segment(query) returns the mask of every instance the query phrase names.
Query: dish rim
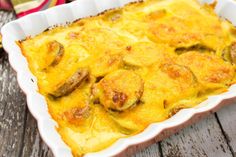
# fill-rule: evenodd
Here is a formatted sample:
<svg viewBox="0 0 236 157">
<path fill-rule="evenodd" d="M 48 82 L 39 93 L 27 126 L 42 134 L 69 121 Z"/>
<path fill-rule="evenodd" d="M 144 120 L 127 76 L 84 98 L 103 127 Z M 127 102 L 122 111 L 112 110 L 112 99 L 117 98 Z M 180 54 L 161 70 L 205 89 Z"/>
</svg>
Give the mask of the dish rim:
<svg viewBox="0 0 236 157">
<path fill-rule="evenodd" d="M 4 25 L 1 30 L 3 36 L 2 41 L 3 47 L 8 54 L 10 64 L 17 74 L 17 80 L 20 87 L 27 97 L 27 105 L 31 113 L 37 121 L 39 132 L 43 140 L 50 148 L 55 156 L 58 157 L 72 156 L 71 150 L 64 142 L 56 130 L 57 124 L 51 117 L 47 109 L 47 105 L 45 99 L 37 90 L 37 79 L 31 72 L 28 67 L 28 63 L 15 42 L 17 38 L 21 38 L 29 33 L 35 35 L 37 31 L 27 32 L 27 29 L 32 29 L 34 18 L 40 18 L 47 17 L 47 20 L 51 19 L 62 10 L 66 10 L 66 13 L 70 13 L 69 10 L 79 5 L 92 4 L 96 6 L 96 11 L 91 10 L 91 14 L 96 14 L 108 9 L 114 8 L 114 4 L 104 5 L 106 0 L 95 0 L 79 0 L 69 3 L 54 7 L 46 10 L 31 14 L 16 20 L 10 22 Z M 236 98 L 236 83 L 229 88 L 227 92 L 217 95 L 211 96 L 205 101 L 193 108 L 183 109 L 175 115 L 165 121 L 151 124 L 142 132 L 131 137 L 120 139 L 110 146 L 99 152 L 89 153 L 85 155 L 86 157 L 113 156 L 121 153 L 131 146 L 142 144 L 154 138 L 166 129 L 177 128 L 190 121 L 189 120 L 196 115 L 211 111 L 219 107 L 224 100 L 232 99 Z M 218 15 L 224 17 L 229 20 L 236 26 L 236 11 L 230 10 L 230 6 L 236 7 L 236 3 L 232 0 L 219 0 L 215 10 Z M 135 0 L 112 0 L 122 5 Z M 66 23 L 67 21 L 66 15 L 65 18 L 63 15 L 63 21 L 58 22 L 57 24 Z M 53 27 L 52 23 L 47 21 L 48 27 Z M 71 16 L 69 22 L 78 19 L 77 17 L 71 18 Z M 210 0 L 201 0 L 208 3 Z M 30 25 L 30 27 L 26 26 L 26 22 Z M 44 106 L 35 106 L 35 104 Z M 27 28 L 22 28 L 24 25 Z M 40 101 L 38 103 L 34 100 Z M 11 31 L 13 31 L 13 36 Z M 49 15 L 49 18 L 46 16 Z"/>
</svg>

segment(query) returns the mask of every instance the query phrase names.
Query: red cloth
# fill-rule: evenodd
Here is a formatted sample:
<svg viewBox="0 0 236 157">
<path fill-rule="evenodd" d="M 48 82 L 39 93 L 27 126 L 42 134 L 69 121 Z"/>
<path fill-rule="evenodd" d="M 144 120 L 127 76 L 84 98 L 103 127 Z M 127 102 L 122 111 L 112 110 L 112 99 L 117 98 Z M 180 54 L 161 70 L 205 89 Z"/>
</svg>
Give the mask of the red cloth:
<svg viewBox="0 0 236 157">
<path fill-rule="evenodd" d="M 0 0 L 0 9 L 3 10 L 12 10 L 12 6 L 10 2 L 7 0 Z"/>
<path fill-rule="evenodd" d="M 0 9 L 8 10 L 12 10 L 14 9 L 16 14 L 18 18 L 24 16 L 28 14 L 42 10 L 44 10 L 51 7 L 58 5 L 66 3 L 65 2 L 65 0 L 31 0 L 25 1 L 25 0 L 21 2 L 20 0 L 11 0 L 11 2 L 7 0 L 0 0 Z"/>
</svg>

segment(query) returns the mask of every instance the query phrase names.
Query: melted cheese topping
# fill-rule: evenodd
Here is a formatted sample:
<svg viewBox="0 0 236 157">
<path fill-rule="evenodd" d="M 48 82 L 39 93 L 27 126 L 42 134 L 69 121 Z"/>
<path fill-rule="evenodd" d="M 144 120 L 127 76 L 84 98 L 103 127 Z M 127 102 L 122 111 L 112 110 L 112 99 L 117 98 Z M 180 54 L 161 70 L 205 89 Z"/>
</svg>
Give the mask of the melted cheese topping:
<svg viewBox="0 0 236 157">
<path fill-rule="evenodd" d="M 227 91 L 228 87 L 235 82 L 235 69 L 236 51 L 234 29 L 231 24 L 217 17 L 210 6 L 202 6 L 195 0 L 149 0 L 127 5 L 121 9 L 110 10 L 98 16 L 82 19 L 64 27 L 57 27 L 42 33 L 34 37 L 18 42 L 29 63 L 29 67 L 38 80 L 39 92 L 46 97 L 49 111 L 55 121 L 59 123 L 58 131 L 63 139 L 71 148 L 74 156 L 80 156 L 86 153 L 99 151 L 109 146 L 119 138 L 131 136 L 143 131 L 149 124 L 162 121 L 170 117 L 183 108 L 193 107 L 201 102 L 211 95 Z"/>
</svg>

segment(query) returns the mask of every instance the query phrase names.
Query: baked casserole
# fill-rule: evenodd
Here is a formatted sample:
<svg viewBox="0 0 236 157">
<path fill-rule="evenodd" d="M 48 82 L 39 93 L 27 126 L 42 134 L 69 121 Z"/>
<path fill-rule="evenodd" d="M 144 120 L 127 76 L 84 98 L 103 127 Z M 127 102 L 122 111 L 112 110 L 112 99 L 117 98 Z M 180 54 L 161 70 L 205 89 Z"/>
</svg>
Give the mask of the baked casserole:
<svg viewBox="0 0 236 157">
<path fill-rule="evenodd" d="M 216 16 L 213 10 L 213 6 L 207 5 L 200 5 L 197 0 L 146 0 L 130 4 L 120 8 L 107 11 L 99 15 L 78 20 L 66 26 L 58 26 L 48 30 L 34 37 L 30 37 L 18 42 L 23 54 L 27 58 L 30 70 L 37 77 L 39 90 L 47 101 L 49 113 L 58 124 L 58 131 L 64 141 L 71 149 L 74 156 L 81 156 L 90 152 L 94 152 L 104 149 L 112 144 L 120 138 L 132 136 L 141 132 L 151 123 L 163 121 L 177 113 L 180 109 L 193 107 L 205 100 L 208 96 L 226 92 L 228 87 L 236 82 L 235 72 L 236 56 L 236 29 L 227 21 Z"/>
</svg>

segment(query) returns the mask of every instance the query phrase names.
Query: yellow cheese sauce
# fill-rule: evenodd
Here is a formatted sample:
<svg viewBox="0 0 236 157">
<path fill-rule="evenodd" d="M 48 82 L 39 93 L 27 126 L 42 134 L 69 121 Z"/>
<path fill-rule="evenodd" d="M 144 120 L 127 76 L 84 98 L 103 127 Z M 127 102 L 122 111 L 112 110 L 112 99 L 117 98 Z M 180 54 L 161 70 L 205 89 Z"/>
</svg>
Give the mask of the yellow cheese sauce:
<svg viewBox="0 0 236 157">
<path fill-rule="evenodd" d="M 218 94 L 226 91 L 229 86 L 235 83 L 236 44 L 235 29 L 230 23 L 217 17 L 214 12 L 212 6 L 202 6 L 195 0 L 146 0 L 146 1 L 129 4 L 119 9 L 110 10 L 97 16 L 78 20 L 66 26 L 59 26 L 44 32 L 34 37 L 30 37 L 18 43 L 29 64 L 30 69 L 37 78 L 38 82 L 39 92 L 46 98 L 50 114 L 58 124 L 58 131 L 64 141 L 71 149 L 74 156 L 81 156 L 87 153 L 99 151 L 108 147 L 120 138 L 131 136 L 141 132 L 151 123 L 163 121 L 173 115 L 181 109 L 193 107 L 206 99 L 209 95 Z"/>
</svg>

